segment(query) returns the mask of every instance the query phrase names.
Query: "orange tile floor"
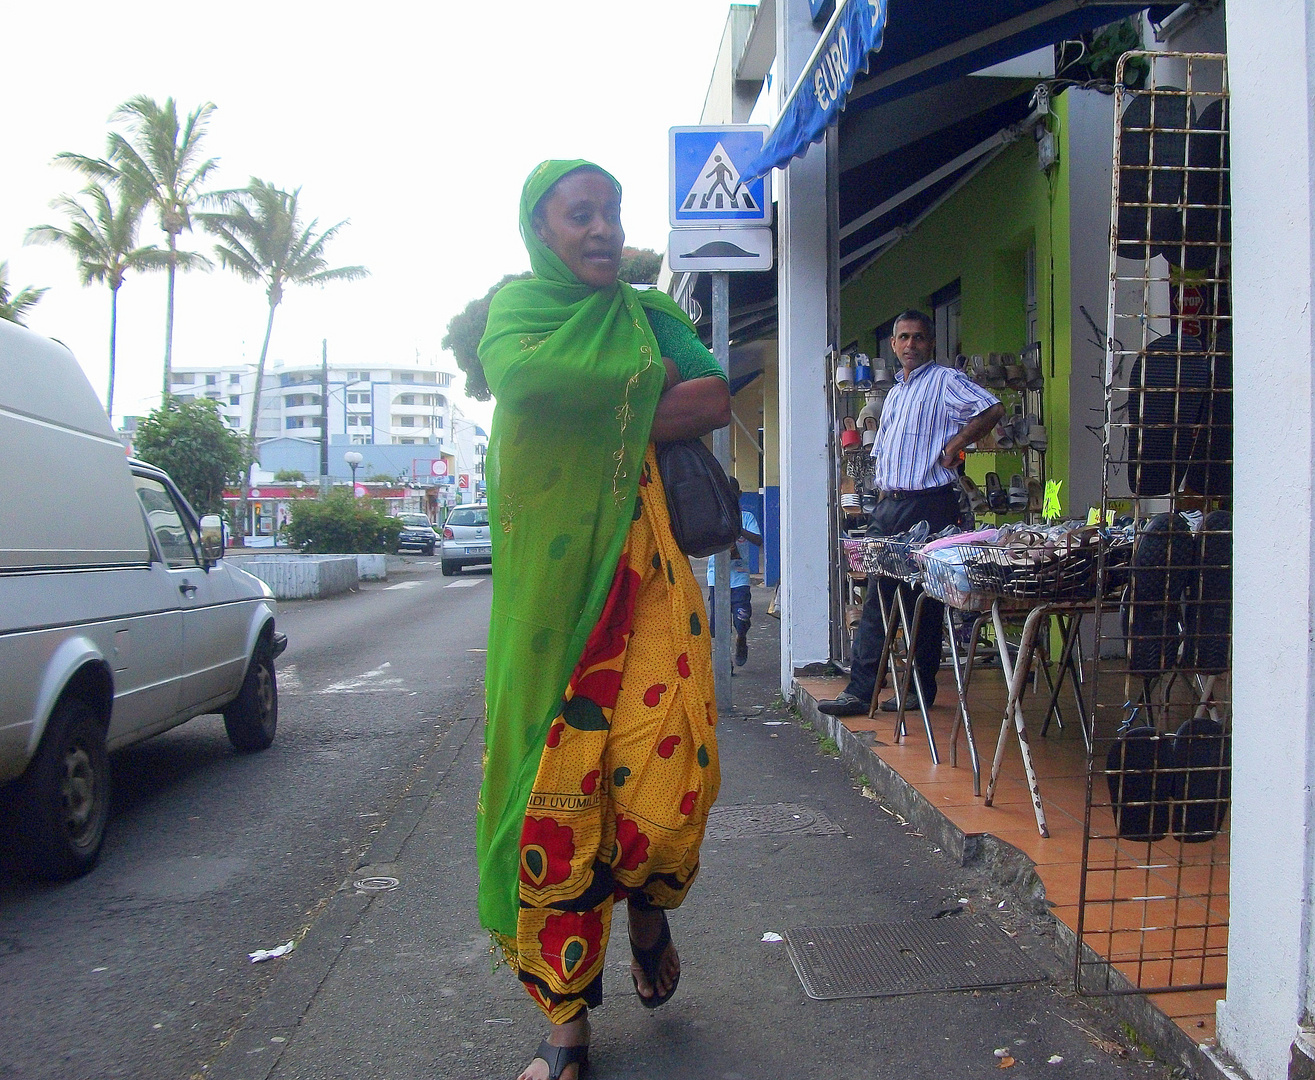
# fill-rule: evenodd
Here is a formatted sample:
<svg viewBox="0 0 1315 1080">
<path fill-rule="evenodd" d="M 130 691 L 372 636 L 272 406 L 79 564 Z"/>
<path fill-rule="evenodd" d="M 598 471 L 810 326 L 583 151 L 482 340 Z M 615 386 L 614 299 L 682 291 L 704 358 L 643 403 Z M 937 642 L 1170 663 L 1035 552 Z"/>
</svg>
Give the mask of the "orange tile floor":
<svg viewBox="0 0 1315 1080">
<path fill-rule="evenodd" d="M 1061 700 L 1066 726 L 1062 731 L 1052 723 L 1047 738 L 1040 738 L 1040 715 L 1047 702 L 1028 693 L 1024 705 L 1033 759 L 1050 836 L 1043 839 L 1037 828 L 1016 736 L 1011 725 L 992 807 L 975 795 L 964 732 L 958 734 L 958 767 L 951 767 L 950 736 L 957 711 L 952 671 L 941 670 L 936 705 L 929 711 L 942 763 L 933 765 L 921 716 L 915 709 L 906 714 L 907 735 L 896 743 L 894 714 L 842 718 L 849 731 L 873 733 L 875 752 L 966 835 L 987 833 L 1023 852 L 1034 863 L 1055 917 L 1077 933 L 1087 793 L 1086 753 L 1068 689 Z M 1227 833 L 1208 844 L 1181 845 L 1172 840 L 1151 845 L 1117 840 L 1108 806 L 1094 806 L 1090 851 L 1083 942 L 1137 985 L 1139 972 L 1145 985 L 1194 984 L 1225 981 L 1227 966 Z M 986 791 L 1007 694 L 999 667 L 975 669 L 969 685 L 969 709 L 982 769 L 981 791 Z M 1224 996 L 1222 991 L 1198 990 L 1149 994 L 1148 999 L 1198 1043 L 1214 1040 L 1215 1002 Z M 832 698 L 846 687 L 843 678 L 798 678 L 798 686 L 816 701 Z M 1175 951 L 1191 953 L 1191 959 L 1174 959 Z"/>
</svg>

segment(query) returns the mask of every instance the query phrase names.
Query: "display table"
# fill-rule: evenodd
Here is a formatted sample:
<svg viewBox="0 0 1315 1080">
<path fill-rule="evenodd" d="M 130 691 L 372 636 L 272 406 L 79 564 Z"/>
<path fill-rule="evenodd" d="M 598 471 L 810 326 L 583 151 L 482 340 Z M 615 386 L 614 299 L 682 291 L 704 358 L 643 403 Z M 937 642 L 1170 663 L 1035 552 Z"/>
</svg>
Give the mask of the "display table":
<svg viewBox="0 0 1315 1080">
<path fill-rule="evenodd" d="M 957 549 L 958 563 L 925 554 L 915 546 L 893 538 L 864 538 L 843 541 L 850 567 L 867 572 L 871 588 L 878 576 L 890 579 L 898 585 L 889 604 L 885 591 L 877 588 L 886 641 L 876 670 L 889 673 L 897 700 L 896 741 L 906 736 L 904 717 L 910 688 L 916 693 L 934 765 L 941 761 L 912 653 L 928 595 L 942 603 L 957 695 L 957 711 L 950 741 L 950 764 L 956 766 L 959 727 L 964 729 L 973 772 L 975 795 L 981 796 L 981 767 L 967 699 L 981 632 L 989 623 L 1007 690 L 1007 699 L 984 799 L 985 806 L 993 804 L 1011 727 L 1016 733 L 1038 831 L 1043 838 L 1049 835 L 1039 781 L 1034 767 L 1021 697 L 1034 667 L 1045 677 L 1048 699 L 1041 733 L 1043 737 L 1053 719 L 1063 728 L 1059 699 L 1066 678 L 1073 688 L 1082 738 L 1089 751 L 1091 735 L 1087 708 L 1083 698 L 1080 635 L 1083 616 L 1094 610 L 1098 532 L 1075 534 L 1076 539 L 1057 551 L 1053 544 L 1033 550 L 1021 545 L 1005 547 L 977 544 L 948 545 Z M 1051 616 L 1057 618 L 1062 642 L 1056 674 L 1052 676 L 1046 628 Z M 956 634 L 952 610 L 972 620 L 966 650 Z M 1012 646 L 1005 632 L 1006 620 L 1024 623 L 1018 645 Z M 878 696 L 874 693 L 869 714 L 875 716 Z"/>
</svg>

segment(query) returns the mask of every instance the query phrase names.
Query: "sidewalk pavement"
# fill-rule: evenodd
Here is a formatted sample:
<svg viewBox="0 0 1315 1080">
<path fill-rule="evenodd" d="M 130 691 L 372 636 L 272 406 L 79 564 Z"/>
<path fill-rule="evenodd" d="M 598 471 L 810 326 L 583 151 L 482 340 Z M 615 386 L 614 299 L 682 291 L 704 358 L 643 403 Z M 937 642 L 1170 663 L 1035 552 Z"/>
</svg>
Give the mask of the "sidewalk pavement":
<svg viewBox="0 0 1315 1080">
<path fill-rule="evenodd" d="M 671 923 L 684 974 L 670 1004 L 647 1012 L 633 996 L 623 920 L 614 924 L 603 1007 L 593 1013 L 593 1080 L 785 1080 L 799 1076 L 884 1078 L 963 1077 L 1061 1078 L 1166 1077 L 1179 1074 L 1148 1059 L 1117 1032 L 1108 1016 L 1072 997 L 1053 948 L 1053 927 L 1023 910 L 991 883 L 959 867 L 911 825 L 864 793 L 826 742 L 779 698 L 778 624 L 765 613 L 771 590 L 755 588 L 749 663 L 733 679 L 734 706 L 718 725 L 724 778 L 719 807 L 796 803 L 821 813 L 844 831 L 838 835 L 781 835 L 705 841 L 701 877 Z M 547 1026 L 506 967 L 493 970 L 489 940 L 477 921 L 474 810 L 482 747 L 482 720 L 473 715 L 458 722 L 417 774 L 361 866 L 314 918 L 296 951 L 282 960 L 274 982 L 203 1076 L 235 1080 L 428 1079 L 512 1080 L 528 1062 Z M 990 914 L 1050 977 L 1047 983 L 1011 989 L 824 1001 L 808 999 L 782 944 L 761 940 L 791 928 L 926 920 L 963 910 Z M 397 888 L 374 893 L 352 887 L 364 877 L 396 877 Z"/>
</svg>

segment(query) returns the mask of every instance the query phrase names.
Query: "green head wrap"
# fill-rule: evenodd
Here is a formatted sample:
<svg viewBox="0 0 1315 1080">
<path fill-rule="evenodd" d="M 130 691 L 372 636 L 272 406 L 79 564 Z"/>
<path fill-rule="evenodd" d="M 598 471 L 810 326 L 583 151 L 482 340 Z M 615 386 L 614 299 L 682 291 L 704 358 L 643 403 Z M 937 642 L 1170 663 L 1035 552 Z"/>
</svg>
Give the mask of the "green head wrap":
<svg viewBox="0 0 1315 1080">
<path fill-rule="evenodd" d="M 514 940 L 519 899 L 520 838 L 527 804 L 548 731 L 589 634 L 601 613 L 630 526 L 643 459 L 665 372 L 644 308 L 657 308 L 689 324 L 679 307 L 659 290 L 638 291 L 624 282 L 597 291 L 581 283 L 533 230 L 533 210 L 559 179 L 582 167 L 594 168 L 620 186 L 610 174 L 583 160 L 541 162 L 525 181 L 520 203 L 520 227 L 535 277 L 511 282 L 494 296 L 479 353 L 496 405 L 486 463 L 494 572 L 486 677 L 486 754 L 477 825 L 480 921 L 503 943 Z"/>
</svg>

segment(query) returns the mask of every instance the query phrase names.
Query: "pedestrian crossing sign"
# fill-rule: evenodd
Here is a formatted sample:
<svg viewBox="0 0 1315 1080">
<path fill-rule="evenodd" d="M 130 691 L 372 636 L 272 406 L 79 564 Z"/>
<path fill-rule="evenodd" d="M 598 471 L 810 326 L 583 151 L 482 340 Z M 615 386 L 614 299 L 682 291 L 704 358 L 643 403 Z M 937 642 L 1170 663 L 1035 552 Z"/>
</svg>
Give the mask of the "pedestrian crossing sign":
<svg viewBox="0 0 1315 1080">
<path fill-rule="evenodd" d="M 770 174 L 747 183 L 742 180 L 743 169 L 760 153 L 768 127 L 756 125 L 710 125 L 694 127 L 672 127 L 669 136 L 670 172 L 670 222 L 673 228 L 706 228 L 720 226 L 770 225 L 772 220 Z"/>
</svg>

